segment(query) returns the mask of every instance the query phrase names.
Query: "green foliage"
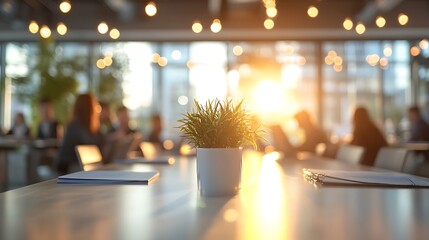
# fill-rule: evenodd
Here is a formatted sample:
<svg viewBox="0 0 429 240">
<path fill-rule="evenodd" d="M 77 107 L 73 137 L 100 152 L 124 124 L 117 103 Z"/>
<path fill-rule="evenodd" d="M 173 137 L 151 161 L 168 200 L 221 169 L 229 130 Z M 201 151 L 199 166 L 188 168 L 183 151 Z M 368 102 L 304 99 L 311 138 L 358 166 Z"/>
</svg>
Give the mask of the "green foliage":
<svg viewBox="0 0 429 240">
<path fill-rule="evenodd" d="M 196 109 L 185 114 L 183 119 L 178 120 L 182 125 L 178 127 L 186 136 L 193 147 L 204 148 L 235 148 L 247 145 L 253 145 L 256 149 L 256 141 L 259 139 L 263 139 L 260 134 L 263 132 L 259 127 L 252 127 L 252 117 L 243 107 L 243 100 L 236 107 L 231 100 L 221 101 L 216 99 L 207 101 L 204 105 L 200 104 L 194 99 L 194 104 Z"/>
<path fill-rule="evenodd" d="M 13 85 L 17 86 L 16 91 L 17 96 L 22 100 L 30 102 L 33 107 L 33 121 L 37 121 L 38 117 L 37 104 L 40 100 L 48 98 L 53 101 L 56 115 L 59 121 L 65 123 L 67 120 L 74 99 L 73 96 L 77 93 L 78 84 L 76 77 L 77 74 L 84 71 L 85 65 L 84 57 L 77 56 L 69 58 L 56 59 L 56 46 L 52 39 L 41 39 L 38 46 L 37 53 L 28 60 L 34 61 L 34 65 L 30 69 L 26 76 L 13 76 Z M 33 80 L 33 79 L 38 80 L 38 85 Z"/>
</svg>

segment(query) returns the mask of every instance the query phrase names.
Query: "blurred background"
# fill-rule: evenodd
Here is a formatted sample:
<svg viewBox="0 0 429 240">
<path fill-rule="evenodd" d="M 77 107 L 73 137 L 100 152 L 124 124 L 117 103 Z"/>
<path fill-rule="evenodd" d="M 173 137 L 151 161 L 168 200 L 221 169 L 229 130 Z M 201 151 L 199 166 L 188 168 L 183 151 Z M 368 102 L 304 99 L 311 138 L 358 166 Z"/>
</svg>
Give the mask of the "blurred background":
<svg viewBox="0 0 429 240">
<path fill-rule="evenodd" d="M 174 1 L 170 0 L 144 1 L 116 0 L 64 1 L 46 0 L 0 0 L 0 84 L 1 88 L 0 111 L 0 124 L 4 131 L 9 129 L 16 113 L 23 112 L 30 125 L 38 119 L 37 100 L 47 96 L 54 99 L 56 116 L 63 125 L 67 123 L 76 94 L 91 92 L 101 101 L 115 107 L 123 105 L 129 109 L 132 126 L 146 134 L 150 133 L 152 116 L 160 114 L 163 122 L 162 139 L 180 140 L 176 122 L 183 113 L 191 109 L 193 98 L 202 101 L 213 98 L 244 98 L 246 106 L 265 124 L 281 124 L 293 141 L 300 142 L 300 134 L 291 116 L 301 109 L 305 109 L 315 116 L 333 142 L 348 138 L 351 131 L 351 114 L 357 105 L 365 106 L 391 143 L 406 139 L 409 126 L 406 116 L 407 107 L 419 104 L 425 117 L 429 117 L 428 95 L 429 65 L 428 34 L 428 1 L 418 0 L 403 1 L 399 0 L 369 1 L 348 0 L 298 1 L 212 0 L 203 1 L 191 0 Z"/>
</svg>

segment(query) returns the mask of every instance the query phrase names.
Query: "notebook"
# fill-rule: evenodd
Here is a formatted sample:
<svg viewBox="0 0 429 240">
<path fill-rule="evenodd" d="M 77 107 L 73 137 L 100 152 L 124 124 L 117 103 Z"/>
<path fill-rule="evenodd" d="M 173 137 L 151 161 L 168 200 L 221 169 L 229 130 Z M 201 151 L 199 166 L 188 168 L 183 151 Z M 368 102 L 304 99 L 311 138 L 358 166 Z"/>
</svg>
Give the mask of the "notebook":
<svg viewBox="0 0 429 240">
<path fill-rule="evenodd" d="M 155 171 L 151 172 L 143 172 L 121 171 L 100 171 L 82 171 L 69 174 L 58 177 L 57 183 L 64 183 L 87 184 L 147 184 L 155 179 L 159 176 L 159 172 Z"/>
<path fill-rule="evenodd" d="M 376 186 L 419 187 L 429 187 L 429 179 L 395 172 L 385 172 L 363 171 L 349 171 L 331 170 L 309 169 L 303 169 L 303 173 L 304 177 L 308 182 L 313 183 L 328 185 L 351 185 L 372 186 Z"/>
</svg>

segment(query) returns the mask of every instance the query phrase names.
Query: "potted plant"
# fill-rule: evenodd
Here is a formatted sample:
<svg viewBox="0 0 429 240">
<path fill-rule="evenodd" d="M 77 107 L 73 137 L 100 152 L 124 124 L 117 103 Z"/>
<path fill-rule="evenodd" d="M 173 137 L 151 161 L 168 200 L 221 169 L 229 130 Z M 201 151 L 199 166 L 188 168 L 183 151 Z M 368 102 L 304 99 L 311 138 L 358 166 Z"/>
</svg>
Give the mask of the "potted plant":
<svg viewBox="0 0 429 240">
<path fill-rule="evenodd" d="M 242 101 L 235 105 L 232 100 L 221 101 L 216 99 L 214 100 L 209 100 L 203 105 L 194 100 L 195 109 L 185 114 L 183 118 L 178 121 L 182 124 L 178 127 L 182 133 L 184 133 L 192 147 L 197 148 L 197 171 L 198 185 L 201 195 L 206 196 L 217 196 L 234 195 L 239 191 L 240 187 L 241 175 L 242 147 L 246 145 L 252 145 L 256 148 L 256 141 L 261 138 L 260 134 L 262 130 L 252 124 L 252 116 L 244 109 Z"/>
</svg>

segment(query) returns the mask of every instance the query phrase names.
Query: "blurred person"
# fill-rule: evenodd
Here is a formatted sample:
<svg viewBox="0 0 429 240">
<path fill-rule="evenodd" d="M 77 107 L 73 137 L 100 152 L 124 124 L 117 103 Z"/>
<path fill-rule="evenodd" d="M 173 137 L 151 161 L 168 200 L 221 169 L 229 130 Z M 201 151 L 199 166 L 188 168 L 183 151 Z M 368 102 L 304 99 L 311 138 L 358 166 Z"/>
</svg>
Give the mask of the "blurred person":
<svg viewBox="0 0 429 240">
<path fill-rule="evenodd" d="M 111 118 L 111 109 L 109 104 L 104 102 L 100 102 L 101 109 L 100 118 L 100 131 L 103 135 L 107 135 L 108 133 L 113 131 L 113 126 Z"/>
<path fill-rule="evenodd" d="M 429 126 L 422 116 L 420 110 L 418 106 L 413 106 L 408 109 L 408 121 L 409 119 L 411 129 L 410 130 L 410 135 L 409 142 L 429 142 Z"/>
<path fill-rule="evenodd" d="M 131 128 L 130 127 L 129 125 L 130 121 L 128 109 L 124 106 L 120 106 L 116 111 L 117 125 L 112 128 L 110 132 L 117 137 L 121 137 L 132 134 L 136 133 L 136 130 Z"/>
<path fill-rule="evenodd" d="M 307 111 L 303 110 L 294 115 L 294 117 L 298 124 L 299 128 L 303 129 L 305 135 L 305 139 L 303 143 L 297 146 L 292 145 L 289 141 L 287 136 L 280 125 L 274 125 L 270 127 L 271 129 L 272 135 L 274 142 L 274 147 L 284 153 L 288 156 L 292 156 L 299 152 L 305 152 L 316 153 L 316 148 L 318 144 L 323 143 L 329 143 L 328 139 L 323 131 L 312 119 L 310 115 Z"/>
<path fill-rule="evenodd" d="M 25 118 L 23 113 L 20 112 L 15 115 L 14 122 L 12 127 L 7 133 L 7 135 L 12 136 L 16 138 L 22 139 L 29 138 L 30 136 L 30 130 L 25 121 Z"/>
<path fill-rule="evenodd" d="M 353 117 L 353 133 L 352 140 L 350 144 L 364 147 L 365 151 L 364 155 L 360 164 L 372 166 L 374 162 L 379 149 L 388 145 L 386 140 L 382 133 L 376 125 L 370 118 L 368 111 L 363 107 L 358 107 L 355 111 Z"/>
<path fill-rule="evenodd" d="M 305 141 L 300 145 L 294 147 L 295 151 L 302 151 L 315 153 L 317 145 L 321 143 L 329 143 L 328 139 L 325 133 L 316 122 L 313 121 L 310 115 L 307 111 L 303 110 L 294 115 L 299 127 L 304 130 L 305 137 Z"/>
<path fill-rule="evenodd" d="M 141 135 L 134 129 L 130 127 L 130 120 L 128 110 L 125 106 L 121 106 L 116 109 L 116 115 L 117 123 L 112 127 L 107 136 L 105 144 L 104 155 L 103 153 L 104 159 L 103 158 L 104 163 L 109 163 L 120 158 L 127 158 L 127 156 L 130 151 L 133 152 L 134 156 L 142 156 L 141 151 L 139 147 L 139 143 L 141 140 Z"/>
<path fill-rule="evenodd" d="M 49 99 L 42 99 L 39 104 L 39 108 L 41 115 L 41 121 L 39 124 L 37 131 L 37 138 L 40 139 L 61 139 L 63 134 L 63 130 L 62 127 L 56 119 L 54 113 L 52 101 Z"/>
<path fill-rule="evenodd" d="M 77 97 L 74 107 L 72 120 L 67 127 L 61 148 L 60 147 L 57 162 L 57 169 L 60 174 L 64 174 L 78 169 L 78 160 L 75 151 L 75 146 L 80 145 L 97 145 L 101 150 L 103 145 L 103 139 L 100 133 L 100 116 L 101 108 L 98 102 L 94 96 L 90 94 L 82 94 Z"/>
<path fill-rule="evenodd" d="M 161 144 L 161 142 L 162 122 L 161 116 L 157 114 L 153 115 L 151 120 L 152 124 L 152 128 L 151 132 L 148 137 L 149 142 L 157 143 Z"/>
</svg>

